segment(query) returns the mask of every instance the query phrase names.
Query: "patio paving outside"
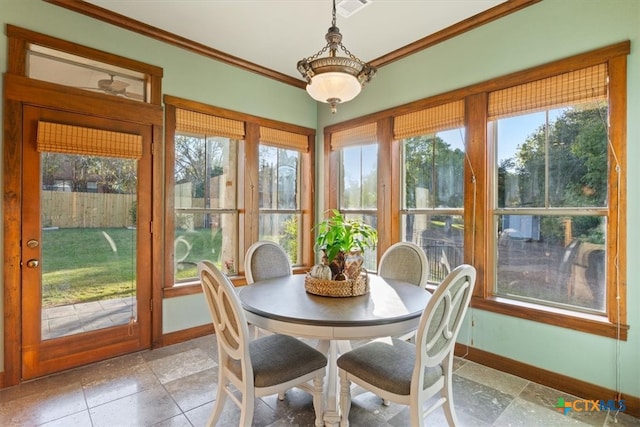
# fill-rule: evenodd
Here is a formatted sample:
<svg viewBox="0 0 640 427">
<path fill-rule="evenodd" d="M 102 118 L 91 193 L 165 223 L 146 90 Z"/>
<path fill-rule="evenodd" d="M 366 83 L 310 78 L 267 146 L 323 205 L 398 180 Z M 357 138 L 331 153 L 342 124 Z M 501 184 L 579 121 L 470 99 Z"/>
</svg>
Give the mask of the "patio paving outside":
<svg viewBox="0 0 640 427">
<path fill-rule="evenodd" d="M 132 316 L 136 318 L 136 299 L 128 296 L 123 298 L 109 299 L 42 309 L 42 340 L 50 339 L 119 325 L 127 324 Z"/>
</svg>

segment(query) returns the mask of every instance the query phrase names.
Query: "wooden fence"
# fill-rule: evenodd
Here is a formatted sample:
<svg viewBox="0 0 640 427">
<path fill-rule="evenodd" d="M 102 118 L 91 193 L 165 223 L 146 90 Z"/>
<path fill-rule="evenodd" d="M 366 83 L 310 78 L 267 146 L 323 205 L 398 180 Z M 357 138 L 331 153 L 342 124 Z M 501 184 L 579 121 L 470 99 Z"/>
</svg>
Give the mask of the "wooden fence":
<svg viewBox="0 0 640 427">
<path fill-rule="evenodd" d="M 135 195 L 131 194 L 90 193 L 48 191 L 42 191 L 42 227 L 77 228 L 107 228 L 135 226 Z"/>
</svg>

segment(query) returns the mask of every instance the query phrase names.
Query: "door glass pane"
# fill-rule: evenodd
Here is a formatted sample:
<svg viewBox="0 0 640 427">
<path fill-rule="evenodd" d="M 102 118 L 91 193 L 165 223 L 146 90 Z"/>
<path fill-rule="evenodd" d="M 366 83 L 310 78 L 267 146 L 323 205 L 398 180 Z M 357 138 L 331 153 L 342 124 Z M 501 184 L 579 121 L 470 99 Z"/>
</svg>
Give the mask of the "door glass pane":
<svg viewBox="0 0 640 427">
<path fill-rule="evenodd" d="M 136 218 L 137 160 L 50 153 L 41 153 L 42 258 L 42 340 L 125 324 L 136 317 Z"/>
</svg>

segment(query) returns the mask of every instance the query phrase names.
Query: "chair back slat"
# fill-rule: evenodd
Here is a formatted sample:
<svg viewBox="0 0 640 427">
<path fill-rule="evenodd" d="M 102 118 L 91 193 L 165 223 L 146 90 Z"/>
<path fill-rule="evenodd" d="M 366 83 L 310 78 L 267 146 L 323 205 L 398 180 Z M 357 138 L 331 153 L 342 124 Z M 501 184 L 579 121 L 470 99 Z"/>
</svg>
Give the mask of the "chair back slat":
<svg viewBox="0 0 640 427">
<path fill-rule="evenodd" d="M 219 350 L 233 359 L 240 360 L 245 356 L 247 339 L 249 335 L 247 324 L 241 304 L 232 284 L 226 276 L 209 261 L 202 261 L 197 264 L 203 290 L 211 315 L 217 337 Z"/>
<path fill-rule="evenodd" d="M 452 352 L 473 292 L 476 276 L 475 268 L 469 265 L 464 264 L 455 268 L 438 287 L 431 298 L 421 317 L 416 337 L 416 344 L 417 356 L 423 366 L 431 367 L 441 363 L 448 353 Z"/>
</svg>

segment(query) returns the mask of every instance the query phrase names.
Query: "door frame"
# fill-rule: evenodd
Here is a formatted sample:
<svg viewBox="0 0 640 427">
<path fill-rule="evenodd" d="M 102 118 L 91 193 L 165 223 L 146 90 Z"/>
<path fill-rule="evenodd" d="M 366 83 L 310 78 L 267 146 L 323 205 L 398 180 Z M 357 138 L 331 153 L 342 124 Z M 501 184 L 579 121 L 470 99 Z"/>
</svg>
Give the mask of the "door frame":
<svg viewBox="0 0 640 427">
<path fill-rule="evenodd" d="M 18 384 L 22 378 L 21 305 L 21 268 L 22 192 L 21 183 L 23 162 L 22 153 L 23 133 L 22 124 L 23 108 L 26 104 L 90 116 L 95 116 L 139 124 L 151 127 L 151 178 L 152 198 L 149 209 L 150 226 L 151 282 L 151 328 L 150 347 L 157 347 L 162 341 L 162 281 L 164 255 L 161 240 L 163 225 L 162 215 L 164 199 L 162 170 L 162 106 L 124 99 L 31 79 L 20 75 L 5 73 L 4 78 L 4 141 L 3 145 L 4 249 L 4 366 L 3 387 Z"/>
<path fill-rule="evenodd" d="M 23 192 L 22 227 L 22 285 L 21 289 L 22 305 L 22 380 L 31 379 L 83 364 L 149 348 L 151 333 L 150 303 L 151 299 L 150 270 L 151 231 L 146 225 L 150 222 L 151 204 L 151 131 L 148 125 L 126 122 L 23 104 L 22 183 Z M 37 148 L 38 125 L 42 121 L 137 135 L 142 137 L 142 156 L 137 162 L 137 213 L 136 234 L 136 272 L 135 279 L 136 321 L 132 324 L 122 324 L 43 340 L 41 321 L 43 268 L 29 268 L 24 265 L 28 259 L 34 259 L 44 266 L 42 243 L 32 247 L 26 243 L 33 239 L 41 243 L 44 235 L 42 220 L 41 154 Z"/>
</svg>

